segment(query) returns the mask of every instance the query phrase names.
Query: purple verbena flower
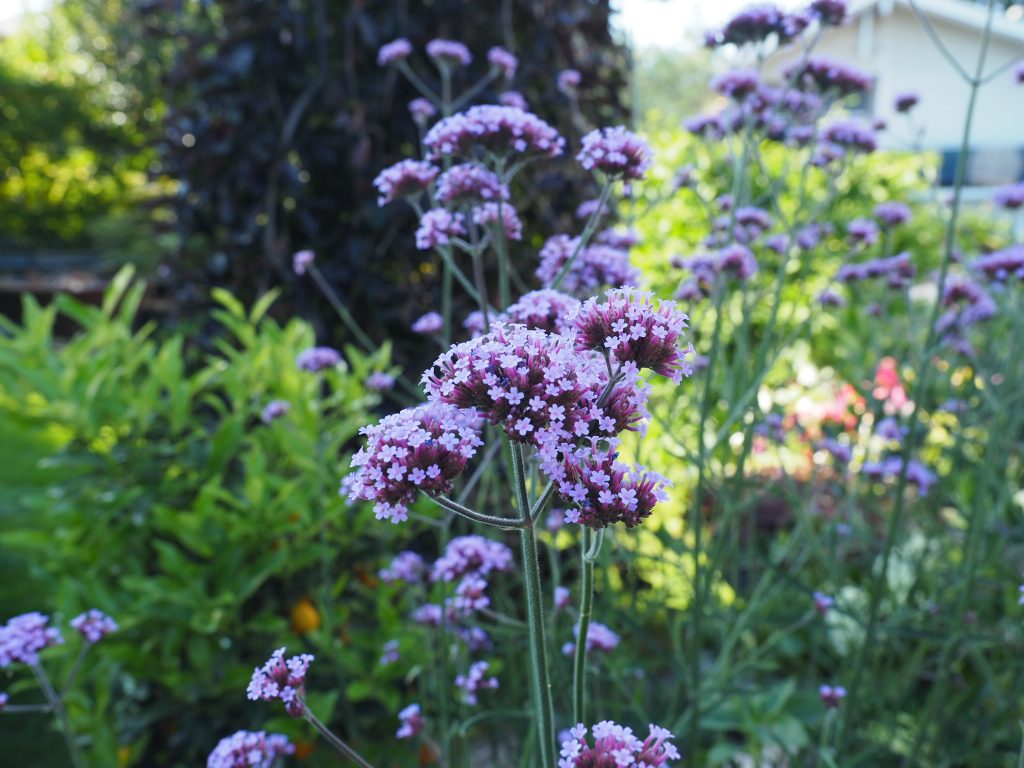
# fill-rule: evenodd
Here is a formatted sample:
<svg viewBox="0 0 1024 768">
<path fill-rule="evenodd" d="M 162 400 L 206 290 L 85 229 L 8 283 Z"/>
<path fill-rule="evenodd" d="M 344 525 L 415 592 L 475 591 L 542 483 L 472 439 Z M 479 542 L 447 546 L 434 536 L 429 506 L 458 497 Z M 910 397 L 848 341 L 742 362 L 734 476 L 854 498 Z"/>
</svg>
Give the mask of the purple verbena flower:
<svg viewBox="0 0 1024 768">
<path fill-rule="evenodd" d="M 589 422 L 589 407 L 593 389 L 601 384 L 601 376 L 596 368 L 575 352 L 571 339 L 536 330 L 496 323 L 488 334 L 456 345 L 442 354 L 424 374 L 422 381 L 431 400 L 463 408 L 476 408 L 490 423 L 502 425 L 511 440 L 538 445 L 546 439 L 573 433 L 577 425 L 582 425 L 581 433 L 585 433 Z"/>
<path fill-rule="evenodd" d="M 494 46 L 488 52 L 487 57 L 488 61 L 493 69 L 500 71 L 505 78 L 510 80 L 515 77 L 519 62 L 517 57 L 502 47 Z"/>
<path fill-rule="evenodd" d="M 37 664 L 39 652 L 49 647 L 62 644 L 64 640 L 59 630 L 49 626 L 49 617 L 38 612 L 31 612 L 10 618 L 0 629 L 0 668 L 7 668 L 11 663 Z"/>
<path fill-rule="evenodd" d="M 456 588 L 455 596 L 449 600 L 449 606 L 457 616 L 464 618 L 475 612 L 485 609 L 490 605 L 490 598 L 485 594 L 489 583 L 478 574 L 468 574 L 460 582 Z"/>
<path fill-rule="evenodd" d="M 466 675 L 458 675 L 455 680 L 455 685 L 462 690 L 462 701 L 468 705 L 478 705 L 478 691 L 499 688 L 498 678 L 492 676 L 488 677 L 489 665 L 486 661 L 478 661 L 471 665 Z"/>
<path fill-rule="evenodd" d="M 468 628 L 459 628 L 457 631 L 458 636 L 465 642 L 468 649 L 471 653 L 478 653 L 490 648 L 492 644 L 490 637 L 485 630 L 478 627 L 470 627 Z"/>
<path fill-rule="evenodd" d="M 436 115 L 437 110 L 433 103 L 428 99 L 420 97 L 410 101 L 408 105 L 409 112 L 416 123 L 423 125 L 431 118 Z"/>
<path fill-rule="evenodd" d="M 847 16 L 847 5 L 846 0 L 812 0 L 808 8 L 812 15 L 816 17 L 822 25 L 831 26 L 838 26 L 843 24 Z"/>
<path fill-rule="evenodd" d="M 716 47 L 728 44 L 739 46 L 762 42 L 773 36 L 784 43 L 803 30 L 795 30 L 787 21 L 787 15 L 774 5 L 765 3 L 743 9 L 728 21 L 720 31 L 707 34 L 704 43 L 709 47 Z"/>
<path fill-rule="evenodd" d="M 264 407 L 261 413 L 261 419 L 265 424 L 269 424 L 288 413 L 291 409 L 291 403 L 281 400 L 272 400 Z"/>
<path fill-rule="evenodd" d="M 896 419 L 889 417 L 880 420 L 875 426 L 874 432 L 879 437 L 887 441 L 902 441 L 904 434 L 904 429 L 901 427 Z"/>
<path fill-rule="evenodd" d="M 407 520 L 407 505 L 415 499 L 419 491 L 433 496 L 450 492 L 454 479 L 462 474 L 468 461 L 482 444 L 480 436 L 480 419 L 471 411 L 463 411 L 444 405 L 432 403 L 407 409 L 384 418 L 378 424 L 360 429 L 367 442 L 350 461 L 355 471 L 349 478 L 349 500 L 373 501 L 376 517 L 396 523 Z"/>
<path fill-rule="evenodd" d="M 430 163 L 416 160 L 405 159 L 385 169 L 375 178 L 373 183 L 378 191 L 378 205 L 382 206 L 400 199 L 417 196 L 426 190 L 440 172 L 438 168 Z"/>
<path fill-rule="evenodd" d="M 506 239 L 517 241 L 522 240 L 522 224 L 514 207 L 507 203 L 499 204 L 492 201 L 473 208 L 472 215 L 473 220 L 477 225 L 487 227 L 492 226 L 496 227 L 500 220 Z"/>
<path fill-rule="evenodd" d="M 611 721 L 602 721 L 592 727 L 593 746 L 587 743 L 587 729 L 582 724 L 578 724 L 569 730 L 561 744 L 559 768 L 658 768 L 672 764 L 667 761 L 680 759 L 679 752 L 670 741 L 672 734 L 667 730 L 653 724 L 649 726 L 649 735 L 643 742 L 633 734 L 632 729 L 618 725 Z"/>
<path fill-rule="evenodd" d="M 554 591 L 554 606 L 556 610 L 564 610 L 570 605 L 571 595 L 569 589 L 563 586 L 557 586 Z"/>
<path fill-rule="evenodd" d="M 807 85 L 816 87 L 821 93 L 834 92 L 843 95 L 868 92 L 874 84 L 874 78 L 866 73 L 860 71 L 843 62 L 823 57 L 810 57 L 799 70 L 794 66 L 784 73 L 787 78 L 793 78 Z"/>
<path fill-rule="evenodd" d="M 837 120 L 825 127 L 822 132 L 822 139 L 830 144 L 844 149 L 869 153 L 877 150 L 877 138 L 873 128 L 862 121 L 853 119 L 854 120 Z"/>
<path fill-rule="evenodd" d="M 579 87 L 582 81 L 582 77 L 580 72 L 574 69 L 564 69 L 558 73 L 556 80 L 558 90 L 564 94 L 571 95 L 575 93 L 575 89 Z"/>
<path fill-rule="evenodd" d="M 71 619 L 70 625 L 90 644 L 95 644 L 108 634 L 117 631 L 118 626 L 112 618 L 97 609 L 91 609 Z"/>
<path fill-rule="evenodd" d="M 418 607 L 412 612 L 411 617 L 414 622 L 423 626 L 431 627 L 435 628 L 440 627 L 443 615 L 441 606 L 436 604 L 425 604 Z"/>
<path fill-rule="evenodd" d="M 575 217 L 582 220 L 588 219 L 599 211 L 601 204 L 600 198 L 593 198 L 580 203 L 575 212 Z"/>
<path fill-rule="evenodd" d="M 869 219 L 859 218 L 850 222 L 847 229 L 847 235 L 851 244 L 873 245 L 879 237 L 879 229 L 876 223 Z"/>
<path fill-rule="evenodd" d="M 841 464 L 848 464 L 852 459 L 852 451 L 849 445 L 839 442 L 832 438 L 826 438 L 819 442 L 817 446 L 820 449 L 825 451 L 831 455 L 835 461 Z"/>
<path fill-rule="evenodd" d="M 838 708 L 843 700 L 847 695 L 846 689 L 841 686 L 836 686 L 822 685 L 819 689 L 819 695 L 822 702 L 826 707 L 831 709 Z"/>
<path fill-rule="evenodd" d="M 435 124 L 425 136 L 424 143 L 432 159 L 453 155 L 466 155 L 480 147 L 502 157 L 511 153 L 556 157 L 562 153 L 565 141 L 554 128 L 535 115 L 515 107 L 495 105 L 479 105 L 442 120 Z"/>
<path fill-rule="evenodd" d="M 390 640 L 385 642 L 381 649 L 382 653 L 378 663 L 382 666 L 386 666 L 391 664 L 396 663 L 400 660 L 399 644 L 398 640 Z"/>
<path fill-rule="evenodd" d="M 435 561 L 432 571 L 432 580 L 451 582 L 469 575 L 485 577 L 494 572 L 508 572 L 513 567 L 513 556 L 511 551 L 506 545 L 479 535 L 468 535 L 453 538 L 448 544 L 442 557 Z"/>
<path fill-rule="evenodd" d="M 513 107 L 524 111 L 528 110 L 528 103 L 521 92 L 512 90 L 501 92 L 498 97 L 499 104 L 503 106 Z"/>
<path fill-rule="evenodd" d="M 468 48 L 461 42 L 443 39 L 436 39 L 429 41 L 426 47 L 427 55 L 441 66 L 467 66 L 472 60 L 472 56 Z"/>
<path fill-rule="evenodd" d="M 417 584 L 421 582 L 426 570 L 425 563 L 420 555 L 411 551 L 403 551 L 393 558 L 390 564 L 378 574 L 382 581 L 387 583 L 402 582 L 410 584 Z"/>
<path fill-rule="evenodd" d="M 641 179 L 651 164 L 651 153 L 649 145 L 642 139 L 622 126 L 617 126 L 592 131 L 583 137 L 581 150 L 576 158 L 586 170 L 598 170 L 611 177 L 621 177 L 627 179 Z"/>
<path fill-rule="evenodd" d="M 873 211 L 875 216 L 884 226 L 892 227 L 904 224 L 910 221 L 912 217 L 911 209 L 906 204 L 896 201 L 889 201 L 878 204 Z"/>
<path fill-rule="evenodd" d="M 555 334 L 565 333 L 573 327 L 573 319 L 580 306 L 579 300 L 561 292 L 549 289 L 541 289 L 523 295 L 505 311 L 504 316 L 511 323 L 523 325 L 531 329 L 539 329 Z"/>
<path fill-rule="evenodd" d="M 412 324 L 411 329 L 414 332 L 423 335 L 428 335 L 438 333 L 443 329 L 444 321 L 443 317 L 437 312 L 431 311 L 421 316 Z"/>
<path fill-rule="evenodd" d="M 465 163 L 452 166 L 437 179 L 437 202 L 447 205 L 455 203 L 499 200 L 509 200 L 509 189 L 494 173 L 475 163 Z"/>
<path fill-rule="evenodd" d="M 395 378 L 388 373 L 377 371 L 369 375 L 366 379 L 364 384 L 368 390 L 379 392 L 390 390 L 394 387 L 395 382 Z"/>
<path fill-rule="evenodd" d="M 996 191 L 993 196 L 993 201 L 996 206 L 1008 210 L 1016 210 L 1024 206 L 1024 182 L 1003 187 Z"/>
<path fill-rule="evenodd" d="M 247 690 L 247 699 L 267 701 L 280 700 L 285 706 L 287 713 L 293 717 L 302 717 L 306 712 L 304 699 L 305 689 L 305 680 L 309 665 L 315 658 L 309 654 L 303 654 L 285 659 L 284 655 L 286 650 L 283 646 L 274 652 L 263 666 L 255 669 Z"/>
<path fill-rule="evenodd" d="M 824 615 L 833 607 L 835 602 L 833 598 L 819 591 L 815 591 L 813 594 L 813 600 L 815 611 L 820 615 Z"/>
<path fill-rule="evenodd" d="M 603 450 L 589 445 L 576 449 L 562 445 L 558 457 L 544 458 L 543 469 L 555 484 L 557 497 L 567 507 L 566 521 L 587 526 L 596 530 L 621 522 L 631 528 L 639 524 L 650 514 L 657 503 L 668 498 L 665 490 L 669 483 L 665 478 L 641 466 L 628 466 L 619 461 L 614 445 Z"/>
<path fill-rule="evenodd" d="M 986 278 L 994 282 L 1004 282 L 1011 277 L 1024 280 L 1024 245 L 1014 245 L 1005 249 L 978 257 L 971 265 L 973 269 L 984 274 Z"/>
<path fill-rule="evenodd" d="M 382 46 L 379 50 L 377 58 L 378 65 L 385 66 L 393 64 L 406 59 L 412 54 L 413 48 L 411 43 L 406 38 L 399 38 Z"/>
<path fill-rule="evenodd" d="M 301 352 L 296 359 L 296 365 L 301 370 L 315 373 L 324 371 L 338 366 L 342 360 L 340 354 L 331 347 L 312 347 Z"/>
<path fill-rule="evenodd" d="M 678 383 L 691 373 L 679 345 L 687 328 L 687 315 L 677 309 L 674 301 L 655 302 L 653 294 L 628 287 L 607 290 L 603 302 L 594 297 L 583 303 L 574 319 L 577 351 L 589 350 L 610 355 L 611 360 L 619 364 L 631 362 L 641 369 L 649 369 Z"/>
<path fill-rule="evenodd" d="M 6 707 L 8 703 L 9 699 L 9 695 L 5 692 L 0 692 L 0 712 L 2 712 Z"/>
<path fill-rule="evenodd" d="M 603 286 L 617 287 L 638 284 L 640 277 L 640 271 L 631 264 L 628 251 L 601 244 L 596 244 L 580 249 L 558 289 L 575 296 L 592 296 Z M 558 275 L 577 249 L 579 240 L 563 234 L 553 236 L 546 241 L 540 252 L 540 263 L 536 271 L 536 275 L 544 287 L 550 287 Z"/>
<path fill-rule="evenodd" d="M 914 91 L 897 94 L 894 100 L 894 104 L 895 110 L 899 113 L 908 113 L 920 102 L 920 95 Z"/>
<path fill-rule="evenodd" d="M 684 128 L 689 132 L 696 136 L 711 140 L 717 140 L 722 138 L 725 134 L 725 126 L 720 115 L 700 115 L 687 119 L 684 123 Z"/>
<path fill-rule="evenodd" d="M 307 270 L 315 261 L 315 253 L 311 250 L 303 250 L 296 252 L 293 256 L 293 272 L 297 275 L 301 276 L 305 274 Z"/>
<path fill-rule="evenodd" d="M 758 73 L 752 70 L 733 70 L 715 78 L 711 85 L 712 89 L 721 94 L 736 101 L 742 102 L 748 97 L 758 92 L 761 82 Z"/>
<path fill-rule="evenodd" d="M 822 307 L 842 307 L 846 305 L 846 301 L 844 297 L 832 290 L 826 289 L 817 295 L 817 300 Z"/>
<path fill-rule="evenodd" d="M 597 233 L 595 240 L 597 243 L 621 250 L 628 250 L 638 245 L 641 241 L 641 235 L 636 229 L 630 228 L 615 228 L 611 229 L 605 229 Z"/>
<path fill-rule="evenodd" d="M 252 732 L 241 730 L 221 740 L 207 759 L 207 768 L 273 768 L 279 757 L 294 754 L 295 748 L 285 735 L 277 734 L 268 734 L 264 731 Z"/>
<path fill-rule="evenodd" d="M 452 212 L 444 208 L 435 208 L 425 212 L 420 219 L 419 227 L 416 232 L 416 247 L 421 250 L 425 250 L 449 244 L 452 238 L 466 234 L 463 214 L 459 212 Z"/>
<path fill-rule="evenodd" d="M 402 709 L 399 713 L 400 726 L 396 733 L 396 737 L 400 739 L 407 739 L 412 738 L 419 734 L 423 729 L 425 725 L 425 720 L 421 713 L 421 709 L 419 704 L 413 703 Z"/>
</svg>

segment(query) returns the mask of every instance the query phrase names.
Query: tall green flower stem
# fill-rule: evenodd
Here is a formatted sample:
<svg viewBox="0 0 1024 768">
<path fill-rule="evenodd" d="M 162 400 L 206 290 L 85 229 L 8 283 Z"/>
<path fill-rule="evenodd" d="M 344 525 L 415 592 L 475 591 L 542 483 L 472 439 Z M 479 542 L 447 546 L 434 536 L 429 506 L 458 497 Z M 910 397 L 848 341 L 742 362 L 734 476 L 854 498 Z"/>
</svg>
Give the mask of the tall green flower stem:
<svg viewBox="0 0 1024 768">
<path fill-rule="evenodd" d="M 859 647 L 836 742 L 840 754 L 845 753 L 852 723 L 856 721 L 868 657 L 881 649 L 875 649 L 881 600 L 886 588 L 889 566 L 896 536 L 900 529 L 904 510 L 907 481 L 907 470 L 922 429 L 922 421 L 918 411 L 924 402 L 930 389 L 934 366 L 928 363 L 938 337 L 936 324 L 941 308 L 941 301 L 955 249 L 974 114 L 988 52 L 994 15 L 994 0 L 988 0 L 988 13 L 974 76 L 969 81 L 969 97 L 956 169 L 951 211 L 946 230 L 944 253 L 938 280 L 936 298 L 929 316 L 919 378 L 907 396 L 916 406 L 911 416 L 905 451 L 897 483 L 895 505 L 887 525 L 880 566 L 876 571 L 871 590 L 867 627 L 863 643 Z"/>
<path fill-rule="evenodd" d="M 532 676 L 535 716 L 538 720 L 539 746 L 542 768 L 555 768 L 555 732 L 551 684 L 548 666 L 543 607 L 543 601 L 535 526 L 536 522 L 532 517 L 527 491 L 523 452 L 521 444 L 509 442 L 509 448 L 516 499 L 521 519 L 520 535 L 522 552 Z"/>
<path fill-rule="evenodd" d="M 595 563 L 603 541 L 603 529 L 595 535 L 589 527 L 582 525 L 581 548 L 581 559 L 580 598 L 579 621 L 574 658 L 573 679 L 573 723 L 586 722 L 585 706 L 587 646 L 588 635 L 593 606 L 594 579 Z"/>
<path fill-rule="evenodd" d="M 314 714 L 307 709 L 305 713 L 305 718 L 314 728 L 323 737 L 339 752 L 361 768 L 373 768 L 373 766 L 341 739 L 327 728 Z"/>
<path fill-rule="evenodd" d="M 87 764 L 81 751 L 62 700 L 55 690 L 44 670 L 37 663 L 30 666 L 47 701 L 50 711 L 54 713 L 63 736 L 65 740 L 71 761 L 75 768 L 85 768 Z"/>
<path fill-rule="evenodd" d="M 604 185 L 600 194 L 597 205 L 587 222 L 577 244 L 569 258 L 558 273 L 549 288 L 557 290 L 571 269 L 573 264 L 581 251 L 585 248 L 597 227 L 606 207 L 612 191 L 613 180 L 607 180 Z"/>
</svg>

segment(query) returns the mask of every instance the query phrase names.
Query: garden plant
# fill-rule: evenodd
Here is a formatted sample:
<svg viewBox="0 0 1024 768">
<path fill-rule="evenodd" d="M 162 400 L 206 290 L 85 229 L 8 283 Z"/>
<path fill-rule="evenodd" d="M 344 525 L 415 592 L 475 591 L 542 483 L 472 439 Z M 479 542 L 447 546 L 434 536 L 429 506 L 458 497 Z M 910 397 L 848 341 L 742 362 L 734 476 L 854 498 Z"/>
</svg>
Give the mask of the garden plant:
<svg viewBox="0 0 1024 768">
<path fill-rule="evenodd" d="M 1024 245 L 1014 242 L 1008 216 L 1024 206 L 1024 186 L 999 189 L 989 206 L 966 212 L 963 191 L 978 93 L 997 76 L 1024 81 L 1024 66 L 988 61 L 994 3 L 974 62 L 951 70 L 969 86 L 955 185 L 948 195 L 934 191 L 935 159 L 915 151 L 879 153 L 879 132 L 899 130 L 855 116 L 873 78 L 814 50 L 826 28 L 846 22 L 843 0 L 816 0 L 796 12 L 752 6 L 706 36 L 708 48 L 728 48 L 740 66 L 712 80 L 717 109 L 647 140 L 625 126 L 588 126 L 580 105 L 587 87 L 575 69 L 552 74 L 580 136 L 567 138 L 512 89 L 519 61 L 508 49 L 435 38 L 419 49 L 403 37 L 381 46 L 374 63 L 404 78 L 420 95 L 407 106 L 420 142 L 374 181 L 382 211 L 412 210 L 418 223 L 406 233 L 441 277 L 438 306 L 412 325 L 435 360 L 423 372 L 400 370 L 321 271 L 323 255 L 307 249 L 293 254 L 292 271 L 324 294 L 351 345 L 318 347 L 307 324 L 272 320 L 273 293 L 251 309 L 218 291 L 217 336 L 205 347 L 133 322 L 144 287 L 124 271 L 101 309 L 63 299 L 46 309 L 27 301 L 23 324 L 6 323 L 0 342 L 0 404 L 13 427 L 47 434 L 48 493 L 25 491 L 45 528 L 27 519 L 0 539 L 52 583 L 59 616 L 99 606 L 123 625 L 94 653 L 108 663 L 93 674 L 95 707 L 57 693 L 39 664 L 60 636 L 39 613 L 16 616 L 0 629 L 0 666 L 35 672 L 46 704 L 0 699 L 3 718 L 53 713 L 75 764 L 177 765 L 202 754 L 211 768 L 314 764 L 612 768 L 678 766 L 1018 766 L 1024 678 L 1017 602 L 1024 564 L 1021 476 Z M 518 215 L 532 189 L 525 169 L 573 162 L 593 177 L 561 205 L 579 222 L 573 231 L 532 234 Z M 50 334 L 57 313 L 73 317 L 83 329 L 62 349 Z M 497 103 L 473 103 L 498 82 L 505 86 Z M 901 94 L 896 111 L 911 116 L 919 97 Z M 772 77 L 777 52 L 791 52 L 791 64 Z"/>
</svg>

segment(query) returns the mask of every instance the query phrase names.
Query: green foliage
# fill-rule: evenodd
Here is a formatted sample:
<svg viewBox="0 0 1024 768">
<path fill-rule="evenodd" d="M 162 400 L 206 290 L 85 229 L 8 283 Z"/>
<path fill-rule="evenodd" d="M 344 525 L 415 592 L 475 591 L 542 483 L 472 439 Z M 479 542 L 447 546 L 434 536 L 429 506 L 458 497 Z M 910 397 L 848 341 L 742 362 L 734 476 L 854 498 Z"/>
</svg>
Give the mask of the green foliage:
<svg viewBox="0 0 1024 768">
<path fill-rule="evenodd" d="M 0 113 L 4 117 L 0 135 L 0 160 L 5 170 L 0 180 L 0 213 L 5 223 L 5 243 L 19 248 L 89 247 L 97 245 L 96 228 L 110 227 L 105 221 L 116 217 L 123 221 L 129 210 L 141 200 L 146 186 L 146 169 L 153 156 L 143 149 L 143 136 L 124 110 L 125 102 L 121 86 L 110 78 L 104 66 L 82 50 L 82 40 L 59 9 L 50 15 L 30 17 L 21 29 L 0 41 Z M 135 222 L 133 232 L 144 231 L 149 222 Z M 137 236 L 130 237 L 137 247 L 147 245 Z M 145 258 L 145 252 L 133 254 L 136 259 Z"/>
<path fill-rule="evenodd" d="M 362 389 L 364 375 L 386 365 L 387 349 L 370 359 L 348 350 L 350 365 L 315 376 L 295 369 L 295 354 L 314 342 L 309 326 L 295 319 L 282 326 L 265 316 L 275 297 L 270 293 L 248 310 L 226 293 L 219 293 L 214 318 L 222 330 L 208 349 L 176 334 L 162 339 L 153 323 L 136 328 L 136 314 L 145 286 L 122 270 L 99 308 L 62 296 L 45 309 L 26 296 L 22 326 L 5 321 L 0 344 L 0 420 L 16 442 L 45 436 L 49 448 L 35 477 L 22 484 L 0 538 L 5 553 L 22 557 L 40 590 L 32 607 L 67 617 L 94 605 L 116 617 L 123 629 L 103 643 L 95 678 L 68 702 L 74 722 L 91 740 L 95 764 L 114 765 L 119 743 L 147 765 L 196 765 L 220 737 L 277 712 L 244 702 L 244 689 L 252 668 L 280 644 L 325 653 L 347 684 L 371 689 L 368 657 L 336 639 L 361 635 L 361 623 L 376 614 L 375 595 L 358 578 L 378 563 L 375 553 L 389 530 L 373 524 L 369 510 L 348 510 L 335 488 L 348 445 L 380 399 Z M 291 411 L 267 426 L 260 421 L 260 411 L 271 398 L 289 401 Z M 64 344 L 52 336 L 58 314 L 75 320 L 81 330 Z M 309 736 L 291 722 L 283 729 L 300 740 Z M 300 602 L 306 614 L 292 616 Z"/>
</svg>

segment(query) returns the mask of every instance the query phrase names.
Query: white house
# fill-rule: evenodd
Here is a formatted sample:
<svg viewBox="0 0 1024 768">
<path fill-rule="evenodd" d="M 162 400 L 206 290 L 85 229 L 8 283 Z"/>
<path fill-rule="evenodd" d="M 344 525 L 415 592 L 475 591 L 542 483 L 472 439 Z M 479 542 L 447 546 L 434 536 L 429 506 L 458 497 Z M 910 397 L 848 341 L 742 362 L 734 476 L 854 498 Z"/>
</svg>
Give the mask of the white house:
<svg viewBox="0 0 1024 768">
<path fill-rule="evenodd" d="M 891 128 L 879 138 L 893 147 L 913 145 L 943 153 L 942 183 L 950 184 L 955 167 L 970 88 L 936 44 L 928 31 L 941 40 L 948 53 L 969 75 L 975 72 L 987 17 L 987 5 L 955 0 L 853 0 L 846 25 L 825 31 L 815 53 L 848 62 L 876 77 L 874 89 L 857 111 L 868 117 L 886 120 Z M 1024 85 L 1016 84 L 1012 63 L 1024 61 L 1024 23 L 1020 6 L 1011 6 L 1009 13 L 996 9 L 985 69 L 986 75 L 998 73 L 980 90 L 972 131 L 972 152 L 968 170 L 969 185 L 987 187 L 1024 179 Z M 922 99 L 912 112 L 913 128 L 893 109 L 896 95 L 915 91 Z M 773 56 L 767 71 L 778 73 L 796 60 L 800 51 L 785 48 Z"/>
</svg>

